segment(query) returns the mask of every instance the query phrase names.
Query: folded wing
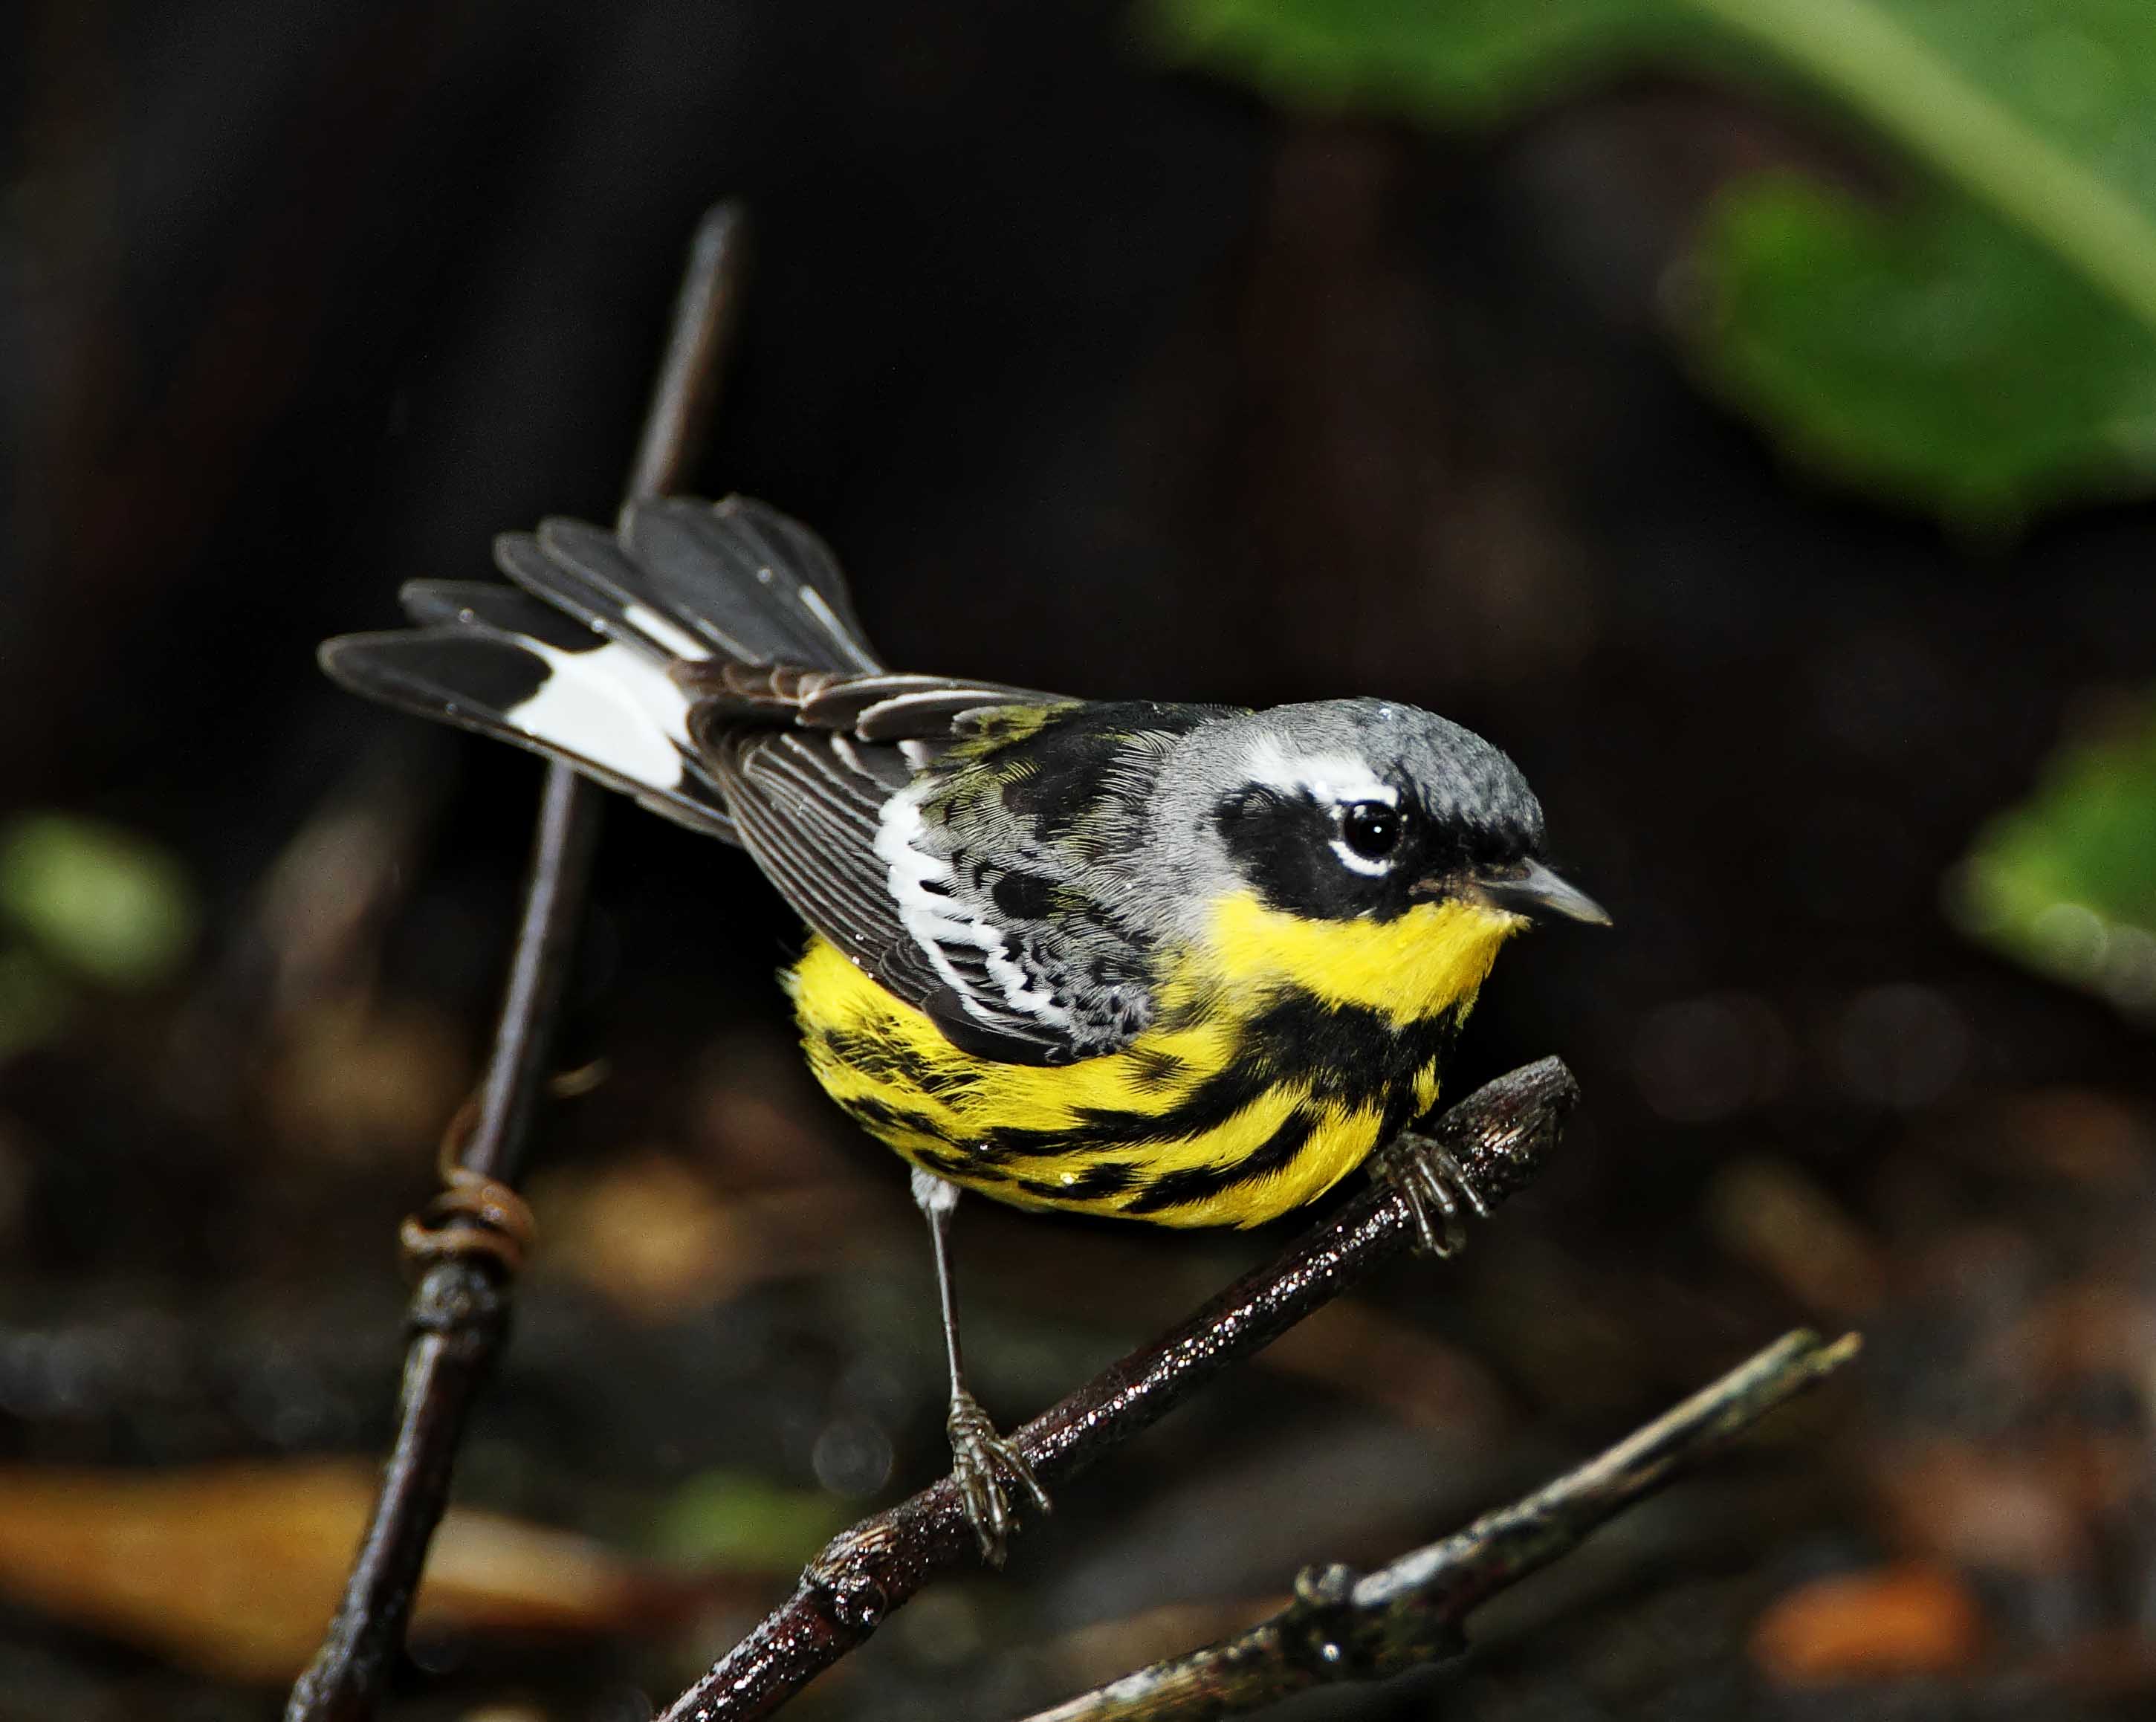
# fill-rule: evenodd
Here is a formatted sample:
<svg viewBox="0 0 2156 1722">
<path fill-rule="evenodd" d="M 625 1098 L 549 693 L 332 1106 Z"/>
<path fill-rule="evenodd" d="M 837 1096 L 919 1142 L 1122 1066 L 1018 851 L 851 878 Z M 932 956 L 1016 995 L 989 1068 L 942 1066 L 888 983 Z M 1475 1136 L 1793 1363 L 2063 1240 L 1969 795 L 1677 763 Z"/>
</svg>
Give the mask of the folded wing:
<svg viewBox="0 0 2156 1722">
<path fill-rule="evenodd" d="M 906 841 L 919 774 L 965 736 L 984 710 L 1070 703 L 1035 690 L 884 670 L 866 643 L 837 561 L 810 530 L 764 506 L 737 496 L 713 506 L 677 497 L 632 504 L 616 532 L 565 519 L 496 541 L 496 563 L 514 583 L 415 581 L 401 594 L 413 629 L 332 639 L 320 653 L 327 673 L 355 691 L 555 758 L 679 823 L 746 847 L 803 918 L 897 995 L 929 1012 L 956 1041 L 983 1056 L 1043 1063 L 1081 1055 L 1065 1013 L 1021 980 L 992 905 L 943 900 L 935 868 Z"/>
</svg>

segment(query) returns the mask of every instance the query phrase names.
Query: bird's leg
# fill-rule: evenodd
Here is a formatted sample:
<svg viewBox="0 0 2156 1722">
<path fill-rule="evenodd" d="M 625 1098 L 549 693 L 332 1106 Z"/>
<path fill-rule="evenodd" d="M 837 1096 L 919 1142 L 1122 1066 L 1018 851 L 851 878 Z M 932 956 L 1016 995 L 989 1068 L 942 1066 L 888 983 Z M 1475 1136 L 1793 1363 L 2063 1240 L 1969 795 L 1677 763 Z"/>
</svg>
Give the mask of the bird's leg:
<svg viewBox="0 0 2156 1722">
<path fill-rule="evenodd" d="M 994 1567 L 1003 1565 L 1008 1534 L 1016 1519 L 1009 1490 L 1014 1487 L 1025 1491 L 1042 1513 L 1051 1511 L 1050 1499 L 1015 1444 L 1000 1435 L 965 1385 L 949 1242 L 950 1220 L 961 1191 L 957 1185 L 917 1167 L 911 1175 L 913 1197 L 929 1222 L 950 1373 L 951 1398 L 947 1426 L 954 1460 L 953 1473 L 984 1562 Z"/>
<path fill-rule="evenodd" d="M 1381 1150 L 1373 1161 L 1375 1172 L 1405 1197 L 1417 1230 L 1420 1247 L 1425 1252 L 1441 1258 L 1455 1254 L 1466 1242 L 1465 1212 L 1471 1211 L 1477 1218 L 1487 1218 L 1491 1210 L 1458 1159 L 1437 1139 L 1412 1130 L 1404 1130 Z"/>
</svg>

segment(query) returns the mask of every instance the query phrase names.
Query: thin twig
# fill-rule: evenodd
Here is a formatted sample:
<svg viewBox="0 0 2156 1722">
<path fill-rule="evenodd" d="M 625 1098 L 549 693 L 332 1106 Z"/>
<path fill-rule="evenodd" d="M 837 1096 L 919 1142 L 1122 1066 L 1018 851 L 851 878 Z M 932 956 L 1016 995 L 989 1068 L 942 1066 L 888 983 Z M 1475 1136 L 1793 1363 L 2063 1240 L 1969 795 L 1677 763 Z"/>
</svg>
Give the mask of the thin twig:
<svg viewBox="0 0 2156 1722">
<path fill-rule="evenodd" d="M 445 1253 L 425 1265 L 413 1294 L 397 1432 L 372 1515 L 324 1644 L 290 1695 L 286 1722 L 359 1722 L 372 1714 L 405 1634 L 426 1551 L 442 1514 L 468 1410 L 506 1332 L 510 1305 L 505 1258 L 498 1252 Z M 505 1185 L 520 1171 L 581 918 L 599 793 L 567 767 L 547 767 L 530 872 L 502 1010 L 470 1129 L 454 1157 L 452 1186 L 488 1189 L 513 1205 Z M 745 251 L 745 216 L 731 202 L 707 211 L 694 236 L 629 486 L 630 500 L 675 488 L 692 465 L 716 398 L 717 370 L 738 297 Z"/>
<path fill-rule="evenodd" d="M 1183 1722 L 1252 1711 L 1318 1684 L 1381 1678 L 1464 1653 L 1466 1618 L 1481 1602 L 1576 1548 L 1594 1529 L 1722 1447 L 1773 1410 L 1848 1362 L 1860 1345 L 1854 1334 L 1828 1345 L 1808 1330 L 1794 1331 L 1627 1439 L 1522 1501 L 1482 1516 L 1465 1530 L 1363 1576 L 1342 1565 L 1306 1569 L 1296 1579 L 1294 1599 L 1281 1611 L 1234 1637 L 1138 1671 L 1030 1717 L 1026 1722 Z"/>
<path fill-rule="evenodd" d="M 1234 1362 L 1248 1356 L 1409 1247 L 1417 1234 L 1407 1200 L 1385 1184 L 1374 1185 L 1276 1259 L 1231 1287 L 1166 1337 L 1128 1355 L 1012 1437 L 1045 1483 L 1060 1484 L 1114 1446 L 1151 1425 Z M 814 1676 L 865 1641 L 887 1617 L 937 1575 L 978 1559 L 957 1488 L 947 1478 L 838 1537 L 810 1565 L 795 1593 L 668 1709 L 664 1722 L 739 1722 L 771 1714 Z M 1563 1062 L 1552 1057 L 1516 1071 L 1477 1090 L 1446 1113 L 1434 1133 L 1491 1203 L 1530 1182 L 1578 1093 Z"/>
</svg>

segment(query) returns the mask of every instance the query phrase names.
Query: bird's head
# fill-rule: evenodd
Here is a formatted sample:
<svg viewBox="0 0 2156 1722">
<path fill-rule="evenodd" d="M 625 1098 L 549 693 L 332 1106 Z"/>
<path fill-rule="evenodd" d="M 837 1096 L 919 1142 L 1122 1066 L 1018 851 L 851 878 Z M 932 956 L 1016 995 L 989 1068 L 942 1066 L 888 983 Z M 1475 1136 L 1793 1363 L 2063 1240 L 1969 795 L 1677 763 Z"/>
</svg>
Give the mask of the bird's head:
<svg viewBox="0 0 2156 1722">
<path fill-rule="evenodd" d="M 1357 699 L 1282 707 L 1250 714 L 1194 735 L 1175 771 L 1177 810 L 1163 832 L 1197 846 L 1207 857 L 1202 902 L 1190 905 L 1212 942 L 1229 947 L 1237 969 L 1280 961 L 1296 971 L 1336 969 L 1343 997 L 1391 990 L 1377 973 L 1350 986 L 1347 965 L 1397 964 L 1409 994 L 1471 993 L 1504 938 L 1545 916 L 1606 925 L 1605 912 L 1546 865 L 1542 807 L 1511 759 L 1481 737 L 1428 711 L 1375 699 Z M 1414 984 L 1414 973 L 1442 956 L 1443 974 L 1431 969 L 1428 989 Z"/>
<path fill-rule="evenodd" d="M 1542 807 L 1512 761 L 1482 738 L 1425 710 L 1368 698 L 1287 706 L 1252 714 L 1214 731 L 1199 768 L 1211 782 L 1208 812 L 1226 862 L 1268 907 L 1320 920 L 1393 919 L 1421 904 L 1457 902 L 1522 919 L 1552 916 L 1606 925 L 1607 914 L 1545 865 Z"/>
</svg>

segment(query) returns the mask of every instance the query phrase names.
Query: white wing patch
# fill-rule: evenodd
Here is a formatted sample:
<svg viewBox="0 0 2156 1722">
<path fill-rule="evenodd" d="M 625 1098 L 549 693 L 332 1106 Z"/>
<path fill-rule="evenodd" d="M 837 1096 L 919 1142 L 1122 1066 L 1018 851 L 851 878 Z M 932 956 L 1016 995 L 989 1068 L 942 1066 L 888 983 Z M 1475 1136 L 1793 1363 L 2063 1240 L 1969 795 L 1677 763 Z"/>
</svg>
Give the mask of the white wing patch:
<svg viewBox="0 0 2156 1722">
<path fill-rule="evenodd" d="M 925 787 L 915 786 L 892 796 L 880 817 L 874 851 L 886 866 L 889 887 L 904 928 L 969 1015 L 993 1030 L 1030 1025 L 1068 1031 L 1073 1022 L 1069 1007 L 1054 1004 L 1050 988 L 1033 978 L 1011 957 L 1003 928 L 973 911 L 955 892 L 956 879 L 949 863 L 920 849 L 913 840 L 924 830 L 919 807 Z M 983 998 L 977 979 L 966 974 L 952 959 L 954 951 L 978 952 L 980 966 L 1001 994 L 1000 1003 Z"/>
</svg>

